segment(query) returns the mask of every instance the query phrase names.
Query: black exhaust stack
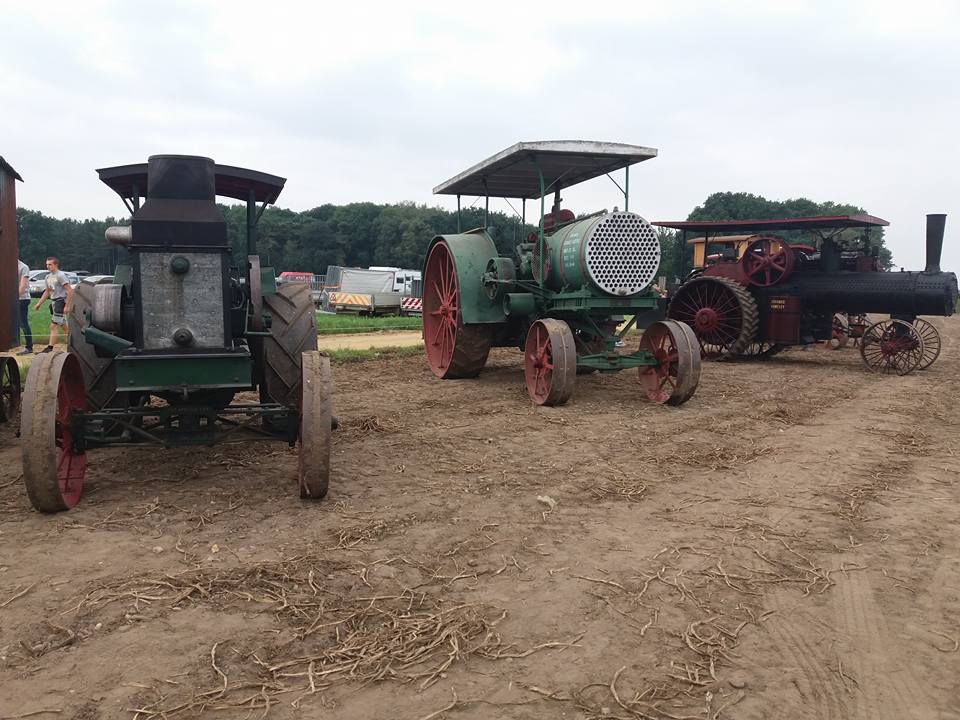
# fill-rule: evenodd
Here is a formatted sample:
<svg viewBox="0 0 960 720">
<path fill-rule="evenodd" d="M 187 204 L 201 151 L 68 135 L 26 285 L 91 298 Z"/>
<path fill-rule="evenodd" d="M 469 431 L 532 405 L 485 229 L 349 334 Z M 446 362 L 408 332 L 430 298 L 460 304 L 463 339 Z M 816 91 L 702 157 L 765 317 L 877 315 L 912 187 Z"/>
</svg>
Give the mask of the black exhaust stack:
<svg viewBox="0 0 960 720">
<path fill-rule="evenodd" d="M 944 237 L 946 214 L 927 214 L 926 239 L 926 267 L 924 271 L 925 274 L 934 274 L 941 273 L 940 262 Z"/>
</svg>

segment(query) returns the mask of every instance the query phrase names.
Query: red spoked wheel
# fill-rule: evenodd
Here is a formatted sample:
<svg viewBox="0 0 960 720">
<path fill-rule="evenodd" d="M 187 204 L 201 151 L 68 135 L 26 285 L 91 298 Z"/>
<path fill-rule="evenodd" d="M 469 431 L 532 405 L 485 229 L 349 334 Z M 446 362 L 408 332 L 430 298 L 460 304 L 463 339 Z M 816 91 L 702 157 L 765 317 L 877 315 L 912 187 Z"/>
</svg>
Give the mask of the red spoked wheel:
<svg viewBox="0 0 960 720">
<path fill-rule="evenodd" d="M 461 309 L 462 298 L 453 253 L 445 240 L 435 244 L 430 251 L 425 267 L 423 289 L 423 334 L 426 358 L 431 371 L 438 377 L 444 379 L 474 377 L 484 368 L 490 349 L 489 334 L 484 326 L 463 324 Z"/>
<path fill-rule="evenodd" d="M 746 351 L 755 338 L 758 325 L 758 312 L 756 302 L 743 286 L 729 278 L 714 276 L 698 276 L 684 283 L 676 292 L 668 307 L 667 318 L 689 324 L 699 341 L 702 358 L 715 359 L 740 355 Z"/>
<path fill-rule="evenodd" d="M 525 382 L 529 395 L 536 405 L 554 406 L 563 404 L 571 397 L 575 384 L 577 358 L 573 333 L 565 321 L 550 318 L 537 320 L 531 325 L 526 337 L 524 357 L 524 368 Z"/>
<path fill-rule="evenodd" d="M 918 329 L 905 321 L 891 319 L 878 322 L 868 327 L 861 339 L 861 355 L 864 362 L 872 371 L 884 374 L 904 375 L 913 371 L 921 364 L 924 354 L 924 344 Z"/>
<path fill-rule="evenodd" d="M 939 332 L 930 322 L 920 318 L 916 318 L 913 323 L 917 329 L 923 342 L 923 357 L 917 369 L 923 370 L 929 367 L 939 356 L 941 349 L 941 338 Z"/>
<path fill-rule="evenodd" d="M 35 356 L 27 377 L 21 423 L 21 436 L 23 477 L 31 504 L 40 512 L 51 513 L 70 509 L 78 503 L 82 492 L 87 462 L 86 452 L 78 449 L 78 443 L 82 438 L 75 437 L 74 413 L 88 408 L 82 371 L 79 361 L 70 353 L 55 352 Z"/>
<path fill-rule="evenodd" d="M 21 387 L 19 366 L 14 357 L 0 358 L 0 422 L 7 422 L 14 419 L 20 407 L 21 395 Z"/>
<path fill-rule="evenodd" d="M 750 243 L 740 261 L 743 270 L 751 285 L 762 287 L 768 287 L 786 279 L 792 272 L 795 262 L 794 254 L 790 246 L 784 241 L 774 238 L 760 238 Z M 773 245 L 779 246 L 776 250 Z"/>
<path fill-rule="evenodd" d="M 668 320 L 654 323 L 645 330 L 640 342 L 639 350 L 649 352 L 657 361 L 657 366 L 638 367 L 638 378 L 648 398 L 654 402 L 672 405 L 680 405 L 692 397 L 698 385 L 701 366 L 701 360 L 699 342 L 691 328 L 680 322 Z"/>
<path fill-rule="evenodd" d="M 333 384 L 329 358 L 317 351 L 308 351 L 301 354 L 301 395 L 298 443 L 298 483 L 300 498 L 318 500 L 326 496 L 329 483 L 333 417 L 332 410 Z"/>
</svg>

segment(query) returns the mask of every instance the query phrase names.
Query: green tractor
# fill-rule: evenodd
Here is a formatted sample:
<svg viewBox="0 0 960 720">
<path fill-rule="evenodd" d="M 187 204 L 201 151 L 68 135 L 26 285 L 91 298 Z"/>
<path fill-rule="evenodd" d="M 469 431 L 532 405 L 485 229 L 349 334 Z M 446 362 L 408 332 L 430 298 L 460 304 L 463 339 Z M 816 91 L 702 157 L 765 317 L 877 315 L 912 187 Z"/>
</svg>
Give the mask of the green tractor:
<svg viewBox="0 0 960 720">
<path fill-rule="evenodd" d="M 491 346 L 516 346 L 524 351 L 524 373 L 528 394 L 536 405 L 561 405 L 571 397 L 578 374 L 636 368 L 644 392 L 653 402 L 681 405 L 696 391 L 700 372 L 700 346 L 689 326 L 679 321 L 654 321 L 646 327 L 636 352 L 618 352 L 628 331 L 642 319 L 663 311 L 663 300 L 653 286 L 660 259 L 660 245 L 655 230 L 645 219 L 629 211 L 629 166 L 656 156 L 656 149 L 623 144 L 581 141 L 546 141 L 516 144 L 434 188 L 434 193 L 457 196 L 458 233 L 438 236 L 429 245 L 423 273 L 423 330 L 426 359 L 433 373 L 442 379 L 474 377 L 484 368 Z M 490 197 L 522 200 L 521 222 L 526 223 L 526 200 L 539 199 L 540 219 L 538 230 L 516 246 L 513 256 L 501 256 L 487 228 L 459 232 L 461 196 L 485 197 L 488 212 Z M 578 216 L 561 206 L 561 189 L 610 173 L 624 169 L 623 199 L 624 208 Z M 545 197 L 553 192 L 552 211 L 545 213 Z"/>
<path fill-rule="evenodd" d="M 150 157 L 148 163 L 100 169 L 99 178 L 120 196 L 132 214 L 130 225 L 107 229 L 107 240 L 117 246 L 120 258 L 112 284 L 78 284 L 69 315 L 69 351 L 40 354 L 33 360 L 27 379 L 21 421 L 23 476 L 31 503 L 43 513 L 70 509 L 80 500 L 90 448 L 139 443 L 157 448 L 273 439 L 299 446 L 298 479 L 300 497 L 317 500 L 327 493 L 330 463 L 332 383 L 328 358 L 318 353 L 314 309 L 308 284 L 276 285 L 274 269 L 262 266 L 256 247 L 256 224 L 266 205 L 275 202 L 286 180 L 253 170 L 219 165 L 204 157 L 162 155 Z M 240 199 L 247 204 L 247 254 L 239 265 L 232 259 L 225 218 L 216 203 L 216 196 Z"/>
</svg>

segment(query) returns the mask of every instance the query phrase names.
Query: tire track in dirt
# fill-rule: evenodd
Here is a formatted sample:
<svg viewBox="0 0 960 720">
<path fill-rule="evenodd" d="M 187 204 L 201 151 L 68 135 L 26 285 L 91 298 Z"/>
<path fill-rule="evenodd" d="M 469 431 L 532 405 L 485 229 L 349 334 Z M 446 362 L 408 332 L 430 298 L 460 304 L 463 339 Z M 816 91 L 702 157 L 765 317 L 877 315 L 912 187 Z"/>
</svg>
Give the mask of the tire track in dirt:
<svg viewBox="0 0 960 720">
<path fill-rule="evenodd" d="M 868 578 L 863 573 L 850 573 L 835 593 L 835 615 L 843 633 L 857 651 L 846 654 L 852 667 L 849 674 L 855 678 L 861 691 L 856 696 L 857 717 L 862 719 L 897 720 L 928 720 L 936 716 L 936 710 L 930 706 L 923 693 L 918 692 L 918 683 L 909 666 L 901 660 L 900 643 L 891 633 L 885 617 L 873 594 Z"/>
<path fill-rule="evenodd" d="M 841 698 L 842 689 L 836 685 L 839 678 L 827 670 L 828 661 L 805 636 L 804 627 L 797 619 L 803 615 L 797 612 L 796 598 L 791 602 L 779 595 L 773 598 L 772 606 L 778 611 L 764 622 L 764 626 L 785 658 L 799 671 L 799 675 L 792 676 L 790 680 L 803 699 L 810 703 L 809 716 L 821 720 L 846 720 L 845 705 Z"/>
</svg>

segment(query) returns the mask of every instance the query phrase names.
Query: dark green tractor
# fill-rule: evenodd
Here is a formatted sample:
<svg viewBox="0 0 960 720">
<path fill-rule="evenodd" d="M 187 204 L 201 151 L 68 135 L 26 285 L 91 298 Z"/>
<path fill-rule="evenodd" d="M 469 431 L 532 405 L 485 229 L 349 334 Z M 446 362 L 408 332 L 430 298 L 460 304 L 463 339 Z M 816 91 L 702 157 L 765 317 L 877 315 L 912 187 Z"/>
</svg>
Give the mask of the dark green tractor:
<svg viewBox="0 0 960 720">
<path fill-rule="evenodd" d="M 501 255 L 486 227 L 436 237 L 430 244 L 423 273 L 423 330 L 427 362 L 435 375 L 445 379 L 477 376 L 485 365 L 491 346 L 511 346 L 523 349 L 526 387 L 531 398 L 538 405 L 559 405 L 570 399 L 578 374 L 636 368 L 643 391 L 652 401 L 677 405 L 686 402 L 696 391 L 700 370 L 700 347 L 690 327 L 679 321 L 650 322 L 650 316 L 662 312 L 664 302 L 653 286 L 661 255 L 656 230 L 642 217 L 629 211 L 629 166 L 656 156 L 654 149 L 617 143 L 577 141 L 548 141 L 516 144 L 443 183 L 433 192 L 457 196 L 458 216 L 461 196 L 491 197 L 522 200 L 521 221 L 526 225 L 526 200 L 539 200 L 539 226 L 508 255 Z M 561 189 L 623 169 L 623 210 L 603 211 L 578 216 L 561 206 Z M 630 328 L 646 317 L 646 329 L 635 352 L 620 352 Z M 552 212 L 544 212 L 547 194 L 553 194 Z"/>
<path fill-rule="evenodd" d="M 298 479 L 300 497 L 318 499 L 326 495 L 329 476 L 333 394 L 329 359 L 318 352 L 314 310 L 308 283 L 276 286 L 274 269 L 262 266 L 256 247 L 256 224 L 265 207 L 277 200 L 285 179 L 242 168 L 218 165 L 204 157 L 162 155 L 150 157 L 147 163 L 98 170 L 100 179 L 119 194 L 132 214 L 130 225 L 108 229 L 106 236 L 122 256 L 112 284 L 78 284 L 69 316 L 69 351 L 37 355 L 27 377 L 21 424 L 24 479 L 32 505 L 43 513 L 73 508 L 81 496 L 89 450 L 97 447 L 137 444 L 163 448 L 275 439 L 299 446 Z M 247 255 L 238 262 L 232 257 L 225 218 L 215 202 L 218 195 L 247 203 Z"/>
</svg>

